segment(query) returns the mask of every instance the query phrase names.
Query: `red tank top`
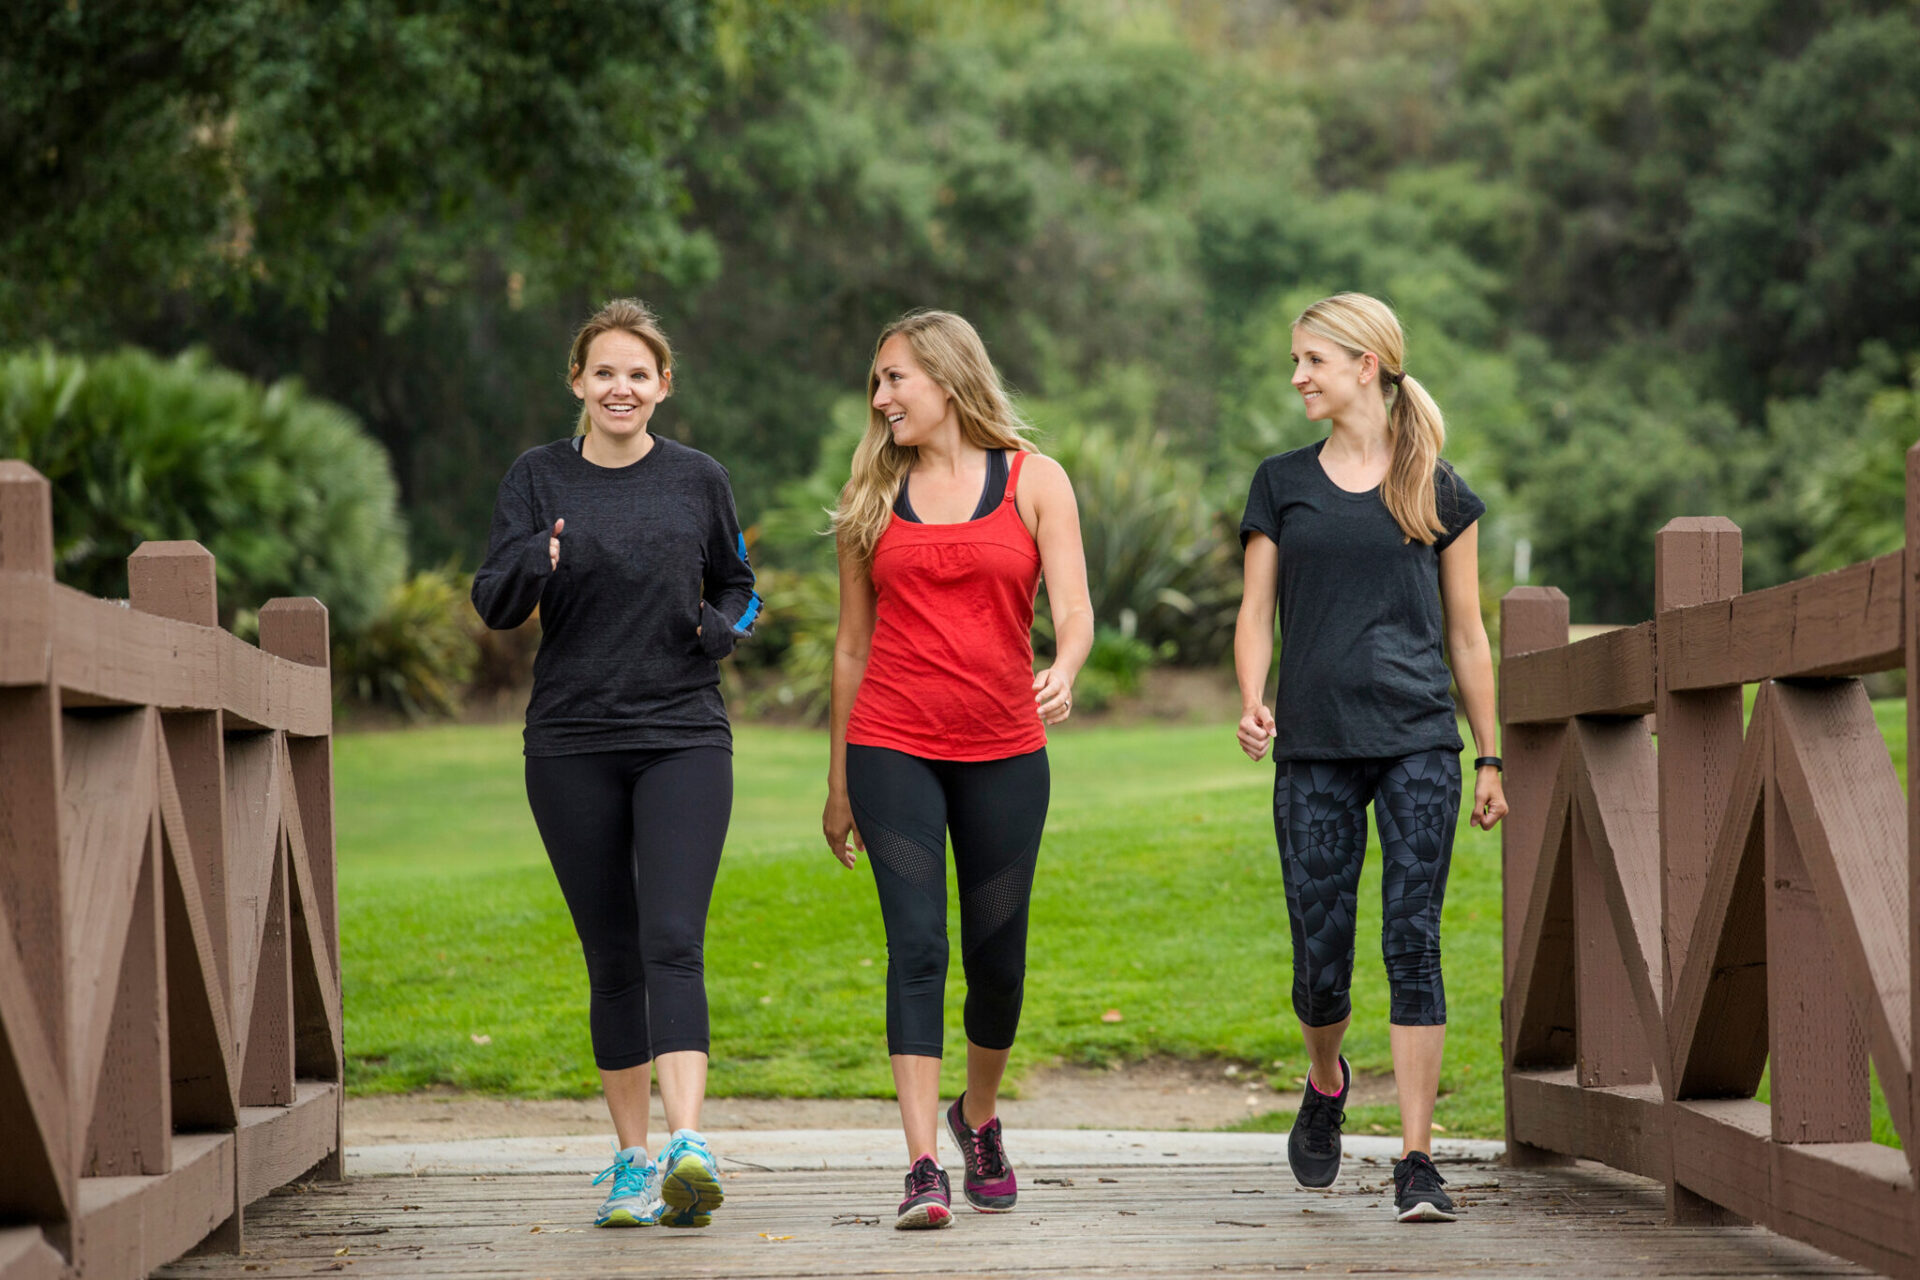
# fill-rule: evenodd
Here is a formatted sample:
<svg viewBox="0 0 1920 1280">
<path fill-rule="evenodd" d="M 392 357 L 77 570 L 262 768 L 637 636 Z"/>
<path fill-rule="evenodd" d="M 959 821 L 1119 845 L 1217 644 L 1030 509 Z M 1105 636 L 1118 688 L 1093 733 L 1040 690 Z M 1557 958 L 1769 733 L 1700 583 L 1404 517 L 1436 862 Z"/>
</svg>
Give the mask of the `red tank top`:
<svg viewBox="0 0 1920 1280">
<path fill-rule="evenodd" d="M 893 515 L 877 546 L 871 571 L 877 613 L 867 666 L 850 713 L 846 740 L 851 744 L 888 748 L 925 758 L 958 761 L 996 760 L 1032 752 L 1047 745 L 1034 700 L 1031 628 L 1040 569 L 1040 554 L 1016 507 L 1015 498 L 1025 452 L 1014 453 L 1003 500 L 988 516 L 955 524 L 920 524 Z"/>
</svg>

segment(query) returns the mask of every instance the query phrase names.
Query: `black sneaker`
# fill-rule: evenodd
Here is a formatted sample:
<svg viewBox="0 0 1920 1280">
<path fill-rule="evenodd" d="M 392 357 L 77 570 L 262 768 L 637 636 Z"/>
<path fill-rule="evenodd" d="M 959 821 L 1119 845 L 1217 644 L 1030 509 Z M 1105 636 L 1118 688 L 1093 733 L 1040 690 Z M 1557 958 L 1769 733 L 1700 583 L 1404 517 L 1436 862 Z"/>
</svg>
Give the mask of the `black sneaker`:
<svg viewBox="0 0 1920 1280">
<path fill-rule="evenodd" d="M 1442 1188 L 1446 1182 L 1438 1173 L 1428 1153 L 1415 1150 L 1395 1163 L 1394 1174 L 1396 1197 L 1396 1214 L 1399 1222 L 1453 1222 L 1457 1220 L 1454 1203 Z"/>
<path fill-rule="evenodd" d="M 895 1224 L 896 1229 L 938 1229 L 952 1224 L 949 1177 L 930 1155 L 921 1157 L 912 1167 L 905 1179 L 905 1196 L 899 1206 Z"/>
<path fill-rule="evenodd" d="M 1331 1098 L 1313 1087 L 1310 1070 L 1308 1083 L 1303 1087 L 1303 1099 L 1288 1139 L 1288 1161 L 1297 1183 L 1306 1188 L 1327 1188 L 1337 1179 L 1341 1161 L 1341 1128 L 1345 1119 L 1344 1108 L 1352 1082 L 1350 1065 L 1343 1056 L 1339 1059 L 1344 1080 L 1339 1094 Z"/>
</svg>

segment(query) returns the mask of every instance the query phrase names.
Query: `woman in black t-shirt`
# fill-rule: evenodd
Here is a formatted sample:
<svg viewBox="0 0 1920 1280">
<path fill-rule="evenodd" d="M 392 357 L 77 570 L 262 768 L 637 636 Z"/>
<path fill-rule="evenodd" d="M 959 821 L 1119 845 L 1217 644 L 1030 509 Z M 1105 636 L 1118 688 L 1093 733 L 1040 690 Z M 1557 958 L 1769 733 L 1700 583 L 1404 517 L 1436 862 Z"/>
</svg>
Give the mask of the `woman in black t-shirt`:
<svg viewBox="0 0 1920 1280">
<path fill-rule="evenodd" d="M 1244 710 L 1237 729 L 1241 748 L 1256 761 L 1272 747 L 1277 767 L 1274 806 L 1293 945 L 1293 1001 L 1312 1064 L 1289 1144 L 1289 1163 L 1302 1186 L 1325 1187 L 1336 1177 L 1351 1070 L 1339 1050 L 1350 1016 L 1357 888 L 1366 842 L 1365 807 L 1373 803 L 1383 854 L 1383 948 L 1391 991 L 1390 1039 L 1403 1126 L 1403 1155 L 1395 1166 L 1396 1214 L 1401 1221 L 1453 1221 L 1453 1206 L 1430 1159 L 1431 1125 L 1446 1030 L 1438 927 L 1461 791 L 1459 736 L 1443 637 L 1478 751 L 1495 746 L 1495 692 L 1489 644 L 1479 610 L 1476 522 L 1486 506 L 1440 456 L 1443 418 L 1428 393 L 1404 371 L 1404 338 L 1391 308 L 1364 294 L 1341 294 L 1307 307 L 1292 327 L 1293 380 L 1310 421 L 1331 423 L 1326 440 L 1263 461 L 1252 483 L 1242 527 L 1246 583 L 1234 643 Z M 1490 830 L 1507 812 L 1496 755 L 1477 758 L 1471 821 Z M 1283 642 L 1275 713 L 1264 701 L 1277 612 Z"/>
</svg>

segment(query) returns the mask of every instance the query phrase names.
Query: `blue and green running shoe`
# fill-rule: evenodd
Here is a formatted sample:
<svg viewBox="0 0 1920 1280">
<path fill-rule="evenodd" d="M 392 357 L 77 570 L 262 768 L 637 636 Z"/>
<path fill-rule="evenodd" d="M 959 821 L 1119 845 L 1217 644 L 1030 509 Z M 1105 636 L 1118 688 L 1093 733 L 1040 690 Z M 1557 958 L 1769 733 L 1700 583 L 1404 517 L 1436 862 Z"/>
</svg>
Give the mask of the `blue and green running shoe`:
<svg viewBox="0 0 1920 1280">
<path fill-rule="evenodd" d="M 661 1195 L 668 1209 L 659 1220 L 668 1227 L 704 1227 L 710 1224 L 712 1211 L 720 1206 L 724 1197 L 716 1164 L 703 1137 L 696 1131 L 683 1129 L 675 1132 L 670 1143 L 660 1158 Z"/>
<path fill-rule="evenodd" d="M 611 1178 L 613 1185 L 595 1217 L 595 1225 L 601 1227 L 626 1227 L 655 1225 L 663 1213 L 659 1170 L 642 1147 L 634 1146 L 617 1151 L 613 1163 L 592 1180 L 595 1186 Z"/>
</svg>

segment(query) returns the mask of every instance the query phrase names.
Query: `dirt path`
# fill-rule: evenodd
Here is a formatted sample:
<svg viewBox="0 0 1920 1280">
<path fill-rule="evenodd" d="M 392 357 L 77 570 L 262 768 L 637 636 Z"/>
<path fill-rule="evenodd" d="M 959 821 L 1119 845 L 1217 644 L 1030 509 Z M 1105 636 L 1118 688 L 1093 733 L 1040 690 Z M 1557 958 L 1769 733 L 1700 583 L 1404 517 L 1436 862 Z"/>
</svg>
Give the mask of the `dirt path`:
<svg viewBox="0 0 1920 1280">
<path fill-rule="evenodd" d="M 1212 1130 L 1270 1111 L 1295 1109 L 1299 1090 L 1275 1091 L 1259 1080 L 1249 1081 L 1231 1064 L 1156 1059 L 1112 1069 L 1061 1067 L 1028 1074 L 1017 1099 L 1003 1099 L 1002 1114 L 1010 1126 L 1058 1128 L 1123 1128 L 1157 1130 Z M 448 1091 L 349 1099 L 346 1105 L 346 1141 L 349 1146 L 491 1138 L 597 1134 L 610 1128 L 600 1100 L 507 1100 Z M 787 1099 L 719 1098 L 707 1102 L 702 1117 L 706 1129 L 890 1128 L 898 1124 L 897 1105 L 888 1099 Z M 1354 1083 L 1352 1106 L 1394 1101 L 1392 1077 L 1358 1076 Z M 656 1126 L 664 1123 L 655 1099 Z"/>
</svg>

